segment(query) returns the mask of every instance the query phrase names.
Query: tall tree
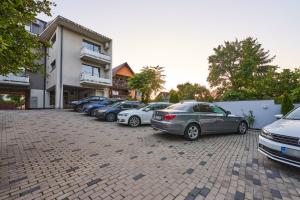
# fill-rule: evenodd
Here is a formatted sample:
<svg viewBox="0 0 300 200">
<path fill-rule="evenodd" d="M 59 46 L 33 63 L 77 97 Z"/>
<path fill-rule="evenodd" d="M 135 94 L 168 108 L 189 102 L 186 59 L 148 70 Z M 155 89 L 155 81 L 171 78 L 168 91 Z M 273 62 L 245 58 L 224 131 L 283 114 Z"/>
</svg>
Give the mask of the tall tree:
<svg viewBox="0 0 300 200">
<path fill-rule="evenodd" d="M 38 13 L 43 13 L 51 17 L 51 6 L 56 4 L 52 2 L 47 0 L 2 0 L 0 3 L 0 75 L 6 75 L 12 73 L 16 74 L 21 72 L 25 69 L 32 71 L 40 70 L 42 66 L 35 61 L 39 59 L 43 56 L 43 51 L 36 51 L 44 46 L 46 43 L 41 42 L 37 36 L 32 34 L 25 30 L 25 25 L 29 24 L 29 23 L 34 21 Z"/>
<path fill-rule="evenodd" d="M 162 73 L 164 72 L 163 67 L 158 66 L 154 67 L 149 66 L 143 68 L 140 73 L 136 73 L 133 77 L 129 79 L 129 87 L 142 93 L 142 101 L 145 102 L 149 102 L 152 94 L 156 94 L 159 90 L 163 89 L 163 85 L 165 82 L 165 75 Z"/>
<path fill-rule="evenodd" d="M 269 64 L 274 60 L 275 56 L 270 56 L 270 52 L 264 49 L 260 43 L 255 39 L 249 37 L 244 40 L 240 41 L 236 40 L 231 42 L 227 40 L 224 45 L 220 45 L 216 48 L 214 48 L 214 54 L 208 57 L 209 65 L 209 75 L 207 79 L 211 87 L 218 91 L 215 93 L 222 94 L 229 90 L 236 92 L 240 92 L 244 90 L 252 90 L 256 88 L 256 80 L 266 76 L 270 71 L 274 72 L 277 67 Z"/>
<path fill-rule="evenodd" d="M 204 86 L 194 83 L 194 84 L 187 82 L 186 83 L 180 84 L 177 85 L 177 88 L 180 101 L 181 100 L 192 100 L 190 99 L 205 101 L 209 101 L 212 99 L 210 93 L 210 91 Z"/>
</svg>

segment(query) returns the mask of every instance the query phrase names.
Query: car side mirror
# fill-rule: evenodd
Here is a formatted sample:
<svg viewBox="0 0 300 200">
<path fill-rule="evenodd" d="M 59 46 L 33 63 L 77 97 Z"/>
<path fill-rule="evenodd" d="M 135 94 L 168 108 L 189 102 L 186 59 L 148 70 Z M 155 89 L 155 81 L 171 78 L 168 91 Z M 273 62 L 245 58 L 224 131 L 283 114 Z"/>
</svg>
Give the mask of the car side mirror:
<svg viewBox="0 0 300 200">
<path fill-rule="evenodd" d="M 283 114 L 279 114 L 275 115 L 276 120 L 277 119 L 279 119 L 283 118 Z"/>
<path fill-rule="evenodd" d="M 226 114 L 227 116 L 231 114 L 231 112 L 230 111 L 226 111 Z"/>
<path fill-rule="evenodd" d="M 147 112 L 151 110 L 149 108 L 145 108 L 144 111 Z"/>
</svg>

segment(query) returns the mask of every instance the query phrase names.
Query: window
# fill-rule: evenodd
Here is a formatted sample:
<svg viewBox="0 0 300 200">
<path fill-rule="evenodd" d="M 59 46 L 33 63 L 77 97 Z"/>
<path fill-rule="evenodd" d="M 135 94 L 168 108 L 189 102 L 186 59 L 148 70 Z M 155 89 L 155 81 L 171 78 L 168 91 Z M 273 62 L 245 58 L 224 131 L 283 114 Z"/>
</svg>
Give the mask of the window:
<svg viewBox="0 0 300 200">
<path fill-rule="evenodd" d="M 193 107 L 194 112 L 212 112 L 212 109 L 210 105 L 206 104 L 198 104 Z"/>
<path fill-rule="evenodd" d="M 91 66 L 90 65 L 82 64 L 81 72 L 92 76 L 100 77 L 100 68 Z"/>
<path fill-rule="evenodd" d="M 133 105 L 129 104 L 124 104 L 123 103 L 122 108 L 127 109 L 133 108 Z"/>
<path fill-rule="evenodd" d="M 34 34 L 39 34 L 40 27 L 39 24 L 32 23 L 31 26 L 31 32 Z"/>
<path fill-rule="evenodd" d="M 215 106 L 213 106 L 212 109 L 213 112 L 216 113 L 226 115 L 226 113 L 222 108 Z"/>
<path fill-rule="evenodd" d="M 51 39 L 51 44 L 54 44 L 56 40 L 56 35 L 55 33 Z"/>
<path fill-rule="evenodd" d="M 101 46 L 98 45 L 88 41 L 85 40 L 84 39 L 82 44 L 83 46 L 84 47 L 92 51 L 98 52 L 101 53 Z"/>
<path fill-rule="evenodd" d="M 53 71 L 56 67 L 56 60 L 52 61 L 52 63 L 50 65 L 51 69 L 50 67 L 50 71 Z"/>
</svg>

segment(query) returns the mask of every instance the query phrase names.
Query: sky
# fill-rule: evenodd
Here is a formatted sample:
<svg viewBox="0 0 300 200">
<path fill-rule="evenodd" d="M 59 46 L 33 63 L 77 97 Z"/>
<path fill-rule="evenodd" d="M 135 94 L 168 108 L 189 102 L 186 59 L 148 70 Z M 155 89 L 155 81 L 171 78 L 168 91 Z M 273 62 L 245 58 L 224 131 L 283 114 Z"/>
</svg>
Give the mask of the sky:
<svg viewBox="0 0 300 200">
<path fill-rule="evenodd" d="M 270 50 L 271 55 L 277 55 L 273 63 L 282 68 L 292 68 L 300 66 L 300 0 L 194 0 L 52 0 L 58 5 L 52 9 L 52 17 L 41 15 L 37 16 L 44 20 L 48 21 L 60 15 L 108 37 L 113 40 L 113 67 L 125 62 L 127 62 L 136 73 L 144 66 L 165 66 L 166 81 L 165 90 L 176 88 L 176 84 L 187 82 L 197 83 L 210 87 L 206 80 L 208 75 L 208 57 L 213 54 L 213 49 L 226 41 L 245 38 L 251 36 L 258 39 L 265 49 Z"/>
</svg>

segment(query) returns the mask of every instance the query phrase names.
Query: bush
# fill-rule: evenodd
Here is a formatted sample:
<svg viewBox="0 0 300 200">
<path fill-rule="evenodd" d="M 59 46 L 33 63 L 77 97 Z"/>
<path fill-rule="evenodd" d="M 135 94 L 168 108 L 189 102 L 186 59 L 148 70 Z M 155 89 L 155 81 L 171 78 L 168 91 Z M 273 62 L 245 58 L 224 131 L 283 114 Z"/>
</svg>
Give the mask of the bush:
<svg viewBox="0 0 300 200">
<path fill-rule="evenodd" d="M 294 108 L 294 105 L 293 105 L 291 97 L 287 94 L 289 93 L 284 93 L 282 98 L 281 111 L 282 114 L 285 115 Z"/>
<path fill-rule="evenodd" d="M 295 88 L 293 91 L 292 89 L 291 96 L 294 103 L 300 103 L 300 87 L 297 87 L 299 88 Z"/>
<path fill-rule="evenodd" d="M 178 103 L 179 101 L 179 97 L 177 92 L 175 91 L 170 91 L 170 97 L 169 102 L 172 103 Z"/>
</svg>

